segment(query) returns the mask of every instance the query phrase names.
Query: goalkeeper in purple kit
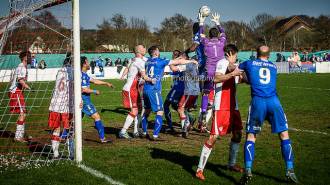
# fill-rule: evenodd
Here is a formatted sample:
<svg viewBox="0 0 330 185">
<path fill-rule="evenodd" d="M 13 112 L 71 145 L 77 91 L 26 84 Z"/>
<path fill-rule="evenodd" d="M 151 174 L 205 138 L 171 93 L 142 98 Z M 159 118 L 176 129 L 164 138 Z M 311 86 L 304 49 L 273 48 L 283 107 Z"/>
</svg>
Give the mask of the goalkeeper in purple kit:
<svg viewBox="0 0 330 185">
<path fill-rule="evenodd" d="M 204 47 L 204 52 L 206 56 L 206 78 L 204 83 L 202 100 L 201 107 L 201 117 L 200 121 L 205 125 L 206 117 L 206 113 L 208 105 L 208 96 L 213 89 L 213 80 L 215 73 L 216 66 L 219 61 L 224 58 L 224 47 L 226 43 L 226 36 L 224 30 L 220 25 L 220 15 L 216 13 L 212 14 L 211 21 L 215 23 L 216 27 L 209 29 L 209 39 L 204 34 L 204 23 L 206 18 L 200 13 L 198 17 L 200 27 L 201 41 Z"/>
</svg>

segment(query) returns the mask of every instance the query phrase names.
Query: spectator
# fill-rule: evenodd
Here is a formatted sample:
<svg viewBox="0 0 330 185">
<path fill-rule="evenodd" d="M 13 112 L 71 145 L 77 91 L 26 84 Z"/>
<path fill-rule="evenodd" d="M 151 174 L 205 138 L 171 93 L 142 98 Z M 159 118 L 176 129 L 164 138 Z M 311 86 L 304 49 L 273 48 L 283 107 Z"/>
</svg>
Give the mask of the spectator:
<svg viewBox="0 0 330 185">
<path fill-rule="evenodd" d="M 95 72 L 96 63 L 94 59 L 93 57 L 90 63 L 90 65 L 92 72 L 93 75 Z"/>
<path fill-rule="evenodd" d="M 294 68 L 295 67 L 301 68 L 301 62 L 300 57 L 298 53 L 299 52 L 294 51 L 290 57 L 288 59 L 289 64 L 290 62 L 290 67 Z"/>
<path fill-rule="evenodd" d="M 102 73 L 103 71 L 103 61 L 101 57 L 101 54 L 95 62 L 97 67 L 98 65 L 99 69 L 99 72 Z"/>
<path fill-rule="evenodd" d="M 281 53 L 277 53 L 276 55 L 277 57 L 276 62 L 285 62 L 285 58 Z"/>
<path fill-rule="evenodd" d="M 106 60 L 105 66 L 112 66 L 112 59 L 110 58 L 105 58 L 105 62 Z"/>
<path fill-rule="evenodd" d="M 306 51 L 305 50 L 302 56 L 301 61 L 304 62 L 308 61 L 308 52 Z"/>
<path fill-rule="evenodd" d="M 127 66 L 129 62 L 130 61 L 126 58 L 125 57 L 123 64 L 123 66 L 126 66 L 127 68 Z"/>
<path fill-rule="evenodd" d="M 253 52 L 252 53 L 249 59 L 251 60 L 255 60 L 256 58 Z"/>
<path fill-rule="evenodd" d="M 317 57 L 315 55 L 314 53 L 310 59 L 311 62 L 313 63 L 317 62 Z"/>
<path fill-rule="evenodd" d="M 38 68 L 41 69 L 45 69 L 47 66 L 46 62 L 44 61 L 46 60 L 41 60 L 39 64 L 38 63 Z"/>
<path fill-rule="evenodd" d="M 330 61 L 330 54 L 326 53 L 325 52 L 323 59 L 323 61 Z"/>
<path fill-rule="evenodd" d="M 31 61 L 31 65 L 30 63 L 31 68 L 37 68 L 37 60 L 33 54 Z"/>
<path fill-rule="evenodd" d="M 121 63 L 122 63 L 120 58 L 116 58 L 118 59 L 115 61 L 115 66 L 121 65 Z"/>
</svg>

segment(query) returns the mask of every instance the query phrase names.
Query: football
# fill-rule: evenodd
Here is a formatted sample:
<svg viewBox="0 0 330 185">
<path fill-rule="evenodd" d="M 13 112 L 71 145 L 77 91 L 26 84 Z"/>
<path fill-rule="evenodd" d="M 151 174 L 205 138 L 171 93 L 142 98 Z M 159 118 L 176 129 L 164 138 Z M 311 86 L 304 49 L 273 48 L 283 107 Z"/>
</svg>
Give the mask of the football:
<svg viewBox="0 0 330 185">
<path fill-rule="evenodd" d="M 206 5 L 202 6 L 199 10 L 199 14 L 200 12 L 204 18 L 205 17 L 209 16 L 209 15 L 211 12 L 210 8 L 207 6 Z"/>
</svg>

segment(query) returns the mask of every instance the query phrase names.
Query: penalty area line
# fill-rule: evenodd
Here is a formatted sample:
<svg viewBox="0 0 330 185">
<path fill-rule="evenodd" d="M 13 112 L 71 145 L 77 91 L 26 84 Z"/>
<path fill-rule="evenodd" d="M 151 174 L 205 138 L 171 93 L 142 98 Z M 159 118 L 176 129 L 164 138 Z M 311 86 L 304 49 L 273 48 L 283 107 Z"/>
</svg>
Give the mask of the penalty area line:
<svg viewBox="0 0 330 185">
<path fill-rule="evenodd" d="M 82 164 L 78 164 L 77 166 L 86 172 L 92 174 L 92 175 L 97 177 L 100 178 L 104 179 L 111 184 L 116 185 L 124 185 L 124 184 L 118 181 L 116 181 L 109 176 L 106 175 L 101 172 L 89 167 Z"/>
<path fill-rule="evenodd" d="M 315 134 L 328 135 L 330 134 L 326 132 L 324 132 L 311 130 L 303 129 L 299 129 L 291 127 L 289 127 L 289 130 L 298 132 L 302 132 Z M 268 124 L 264 125 L 267 127 L 272 127 Z M 246 121 L 242 121 L 242 123 L 246 123 Z"/>
<path fill-rule="evenodd" d="M 311 133 L 316 134 L 329 135 L 327 132 L 323 132 L 311 130 L 300 129 L 289 127 L 289 130 L 300 132 Z"/>
</svg>

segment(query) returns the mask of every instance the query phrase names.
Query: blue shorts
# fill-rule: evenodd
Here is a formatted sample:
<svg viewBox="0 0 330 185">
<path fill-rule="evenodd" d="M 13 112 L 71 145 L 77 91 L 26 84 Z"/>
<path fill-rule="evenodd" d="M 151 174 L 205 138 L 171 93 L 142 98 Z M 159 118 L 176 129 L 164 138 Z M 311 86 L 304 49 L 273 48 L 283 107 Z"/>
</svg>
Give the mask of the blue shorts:
<svg viewBox="0 0 330 185">
<path fill-rule="evenodd" d="M 259 133 L 264 122 L 266 120 L 271 124 L 272 132 L 273 133 L 280 133 L 288 130 L 288 126 L 286 117 L 282 107 L 279 100 L 277 96 L 269 97 L 270 98 L 265 98 L 254 96 L 251 101 L 246 128 L 246 132 L 249 133 L 255 133 L 255 134 Z"/>
<path fill-rule="evenodd" d="M 169 92 L 166 98 L 166 100 L 172 103 L 176 103 L 177 104 L 180 100 L 184 93 L 183 91 L 178 91 L 180 90 L 174 89 L 172 88 Z"/>
<path fill-rule="evenodd" d="M 144 108 L 146 109 L 150 109 L 154 112 L 163 111 L 163 102 L 161 94 L 159 91 L 146 91 L 143 93 L 144 101 Z"/>
<path fill-rule="evenodd" d="M 96 113 L 97 113 L 97 111 L 95 107 L 92 103 L 85 103 L 83 104 L 82 113 L 88 115 L 89 117 Z"/>
</svg>

